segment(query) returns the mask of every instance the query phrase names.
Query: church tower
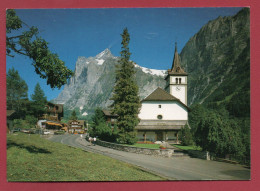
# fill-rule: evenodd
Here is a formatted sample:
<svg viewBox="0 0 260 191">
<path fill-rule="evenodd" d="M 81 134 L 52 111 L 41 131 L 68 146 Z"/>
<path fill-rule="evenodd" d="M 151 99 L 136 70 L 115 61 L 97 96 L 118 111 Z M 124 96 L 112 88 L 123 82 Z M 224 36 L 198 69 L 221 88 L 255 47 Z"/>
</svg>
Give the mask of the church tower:
<svg viewBox="0 0 260 191">
<path fill-rule="evenodd" d="M 168 74 L 165 79 L 166 81 L 166 86 L 165 90 L 172 95 L 177 98 L 183 103 L 186 105 L 187 105 L 187 78 L 188 74 L 182 69 L 178 52 L 177 51 L 177 43 L 175 43 L 175 50 L 174 57 L 171 69 L 168 69 Z"/>
</svg>

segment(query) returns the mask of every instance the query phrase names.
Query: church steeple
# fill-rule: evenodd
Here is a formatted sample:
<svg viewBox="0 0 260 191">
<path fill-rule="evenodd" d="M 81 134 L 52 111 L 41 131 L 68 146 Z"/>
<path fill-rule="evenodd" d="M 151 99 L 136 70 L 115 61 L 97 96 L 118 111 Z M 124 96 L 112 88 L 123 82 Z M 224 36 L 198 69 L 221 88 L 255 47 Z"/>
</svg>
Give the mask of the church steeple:
<svg viewBox="0 0 260 191">
<path fill-rule="evenodd" d="M 187 75 L 187 73 L 182 69 L 180 61 L 179 55 L 177 51 L 177 42 L 175 42 L 175 50 L 172 66 L 172 68 L 168 70 L 168 74 L 176 74 Z"/>
<path fill-rule="evenodd" d="M 183 103 L 186 105 L 187 105 L 187 78 L 188 74 L 182 69 L 179 55 L 177 51 L 177 43 L 175 43 L 175 49 L 173 61 L 171 69 L 168 69 L 168 74 L 165 79 L 167 83 L 166 84 L 165 90 L 172 95 L 177 98 Z"/>
</svg>

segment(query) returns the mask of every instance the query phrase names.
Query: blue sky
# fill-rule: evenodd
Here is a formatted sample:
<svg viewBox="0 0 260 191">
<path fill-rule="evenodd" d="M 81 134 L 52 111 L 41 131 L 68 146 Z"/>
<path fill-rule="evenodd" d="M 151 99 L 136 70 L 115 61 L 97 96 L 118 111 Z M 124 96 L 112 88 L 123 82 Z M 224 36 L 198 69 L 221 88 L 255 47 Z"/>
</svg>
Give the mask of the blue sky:
<svg viewBox="0 0 260 191">
<path fill-rule="evenodd" d="M 166 70 L 171 67 L 173 57 L 175 40 L 178 44 L 178 51 L 179 53 L 190 38 L 199 31 L 201 27 L 211 20 L 215 19 L 219 16 L 228 16 L 236 14 L 241 8 L 238 7 L 234 8 L 139 8 L 79 9 L 22 9 L 16 10 L 17 15 L 29 26 L 34 26 L 38 27 L 40 34 L 49 44 L 50 49 L 54 52 L 58 54 L 61 60 L 65 61 L 67 67 L 74 70 L 76 61 L 79 56 L 83 56 L 88 57 L 96 55 L 105 49 L 109 47 L 113 55 L 118 56 L 121 48 L 121 34 L 124 28 L 127 27 L 130 35 L 130 45 L 131 59 L 141 66 L 156 69 Z M 18 70 L 20 75 L 26 82 L 29 88 L 28 94 L 30 99 L 33 93 L 36 83 L 39 82 L 46 95 L 49 100 L 56 98 L 63 88 L 59 89 L 52 89 L 46 85 L 46 81 L 40 78 L 35 74 L 34 69 L 31 65 L 32 61 L 24 56 L 18 55 L 13 58 L 7 56 L 7 63 L 6 72 L 9 68 L 14 67 Z"/>
</svg>

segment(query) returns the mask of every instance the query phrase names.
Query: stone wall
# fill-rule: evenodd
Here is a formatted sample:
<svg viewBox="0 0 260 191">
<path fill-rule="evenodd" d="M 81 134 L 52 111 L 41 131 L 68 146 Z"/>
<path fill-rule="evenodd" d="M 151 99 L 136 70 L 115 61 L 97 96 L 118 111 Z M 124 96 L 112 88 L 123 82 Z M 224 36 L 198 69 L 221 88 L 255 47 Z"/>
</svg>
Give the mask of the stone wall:
<svg viewBox="0 0 260 191">
<path fill-rule="evenodd" d="M 98 145 L 110 148 L 117 150 L 129 152 L 142 154 L 151 155 L 167 157 L 171 157 L 173 155 L 174 151 L 173 149 L 155 149 L 143 148 L 128 146 L 103 141 L 97 140 L 96 143 Z"/>
</svg>

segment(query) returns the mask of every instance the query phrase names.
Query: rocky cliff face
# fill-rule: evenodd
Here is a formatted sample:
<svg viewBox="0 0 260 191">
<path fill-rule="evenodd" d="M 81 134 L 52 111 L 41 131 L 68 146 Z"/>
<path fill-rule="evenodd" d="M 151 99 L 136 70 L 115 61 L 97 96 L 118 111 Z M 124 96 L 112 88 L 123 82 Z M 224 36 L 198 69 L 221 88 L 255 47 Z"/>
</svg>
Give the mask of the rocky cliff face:
<svg viewBox="0 0 260 191">
<path fill-rule="evenodd" d="M 188 89 L 188 104 L 191 105 L 195 103 L 215 102 L 228 101 L 239 92 L 243 94 L 248 94 L 250 87 L 250 31 L 249 9 L 246 8 L 242 10 L 234 16 L 226 17 L 220 17 L 215 20 L 209 22 L 196 34 L 187 42 L 181 53 L 182 63 L 189 75 L 188 80 L 189 80 Z"/>
<path fill-rule="evenodd" d="M 115 81 L 115 66 L 118 62 L 119 58 L 112 55 L 108 48 L 94 57 L 84 58 L 86 57 L 79 57 L 76 63 L 75 71 L 75 75 L 71 78 L 69 82 L 64 88 L 57 98 L 52 101 L 58 103 L 64 104 L 67 109 L 71 110 L 76 108 L 80 109 L 82 114 L 86 113 L 91 112 L 97 107 L 105 108 L 113 103 L 109 99 L 111 96 L 113 88 Z M 156 70 L 145 68 L 135 64 L 136 74 L 136 80 L 138 84 L 140 97 L 143 98 L 151 93 L 155 89 L 159 86 L 160 87 L 164 88 L 165 84 L 164 77 L 166 71 L 160 70 Z"/>
</svg>

